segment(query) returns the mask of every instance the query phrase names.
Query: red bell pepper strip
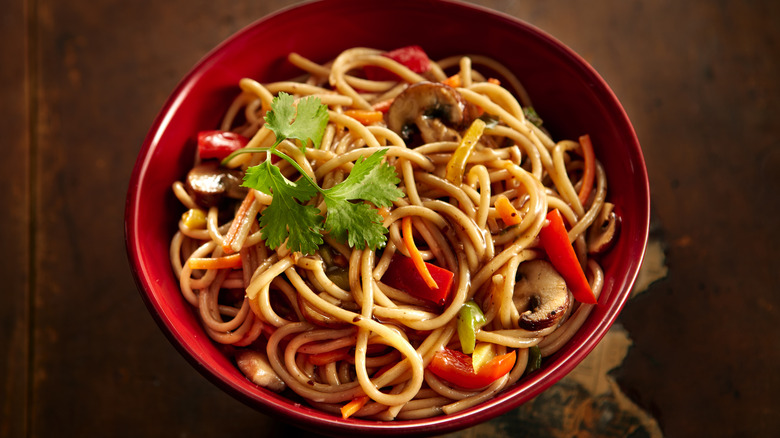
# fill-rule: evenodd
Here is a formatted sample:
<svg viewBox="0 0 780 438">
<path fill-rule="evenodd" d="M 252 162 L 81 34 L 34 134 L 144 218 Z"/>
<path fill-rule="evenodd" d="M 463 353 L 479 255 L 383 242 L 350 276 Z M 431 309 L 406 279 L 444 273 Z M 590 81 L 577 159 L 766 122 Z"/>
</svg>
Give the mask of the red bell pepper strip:
<svg viewBox="0 0 780 438">
<path fill-rule="evenodd" d="M 479 389 L 489 385 L 512 370 L 516 361 L 516 352 L 514 351 L 494 358 L 484 365 L 475 374 L 471 357 L 459 351 L 445 347 L 435 353 L 427 369 L 440 378 L 465 389 Z"/>
<path fill-rule="evenodd" d="M 394 101 L 394 98 L 390 99 L 389 99 L 378 102 L 372 105 L 372 109 L 376 111 L 378 111 L 382 113 L 387 113 L 387 112 Z"/>
<path fill-rule="evenodd" d="M 415 45 L 403 47 L 384 53 L 383 55 L 400 63 L 416 73 L 423 73 L 429 71 L 431 67 L 431 61 L 423 49 L 419 46 Z M 371 65 L 363 67 L 367 79 L 378 81 L 389 80 L 397 80 L 398 76 L 380 67 Z"/>
<path fill-rule="evenodd" d="M 248 138 L 234 132 L 217 130 L 212 130 L 208 131 L 203 131 L 199 132 L 197 138 L 198 152 L 201 159 L 216 158 L 222 160 L 233 152 L 246 146 L 250 142 Z"/>
<path fill-rule="evenodd" d="M 444 305 L 449 298 L 454 276 L 453 272 L 430 263 L 424 262 L 430 274 L 438 286 L 436 289 L 430 287 L 425 281 L 417 269 L 412 259 L 397 252 L 393 257 L 382 279 L 385 284 L 408 293 L 413 296 L 432 302 L 439 306 Z"/>
<path fill-rule="evenodd" d="M 589 284 L 571 243 L 560 212 L 557 208 L 547 213 L 547 222 L 542 228 L 539 233 L 540 242 L 553 266 L 564 279 L 576 300 L 588 304 L 596 304 L 597 300 Z"/>
</svg>

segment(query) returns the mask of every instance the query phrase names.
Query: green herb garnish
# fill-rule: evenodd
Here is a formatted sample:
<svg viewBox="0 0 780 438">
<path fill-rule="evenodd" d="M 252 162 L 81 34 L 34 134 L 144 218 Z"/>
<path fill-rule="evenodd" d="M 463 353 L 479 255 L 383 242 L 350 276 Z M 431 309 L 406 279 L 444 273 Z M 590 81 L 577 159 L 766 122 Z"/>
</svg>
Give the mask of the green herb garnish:
<svg viewBox="0 0 780 438">
<path fill-rule="evenodd" d="M 380 150 L 363 159 L 358 159 L 345 180 L 329 189 L 321 189 L 292 158 L 275 149 L 283 139 L 299 139 L 301 150 L 310 139 L 315 147 L 319 147 L 328 121 L 327 107 L 317 98 L 310 97 L 299 100 L 296 110 L 293 97 L 285 93 L 280 93 L 272 102 L 271 109 L 265 116 L 266 126 L 277 136 L 274 145 L 269 148 L 246 148 L 237 152 L 241 153 L 266 151 L 287 161 L 302 175 L 297 181 L 291 181 L 281 174 L 280 169 L 269 160 L 247 169 L 243 185 L 273 196 L 272 202 L 260 215 L 261 235 L 271 249 L 275 249 L 285 242 L 290 250 L 306 254 L 313 254 L 323 242 L 322 231 L 327 232 L 337 240 L 348 243 L 351 247 L 376 249 L 384 246 L 388 230 L 382 224 L 382 216 L 364 200 L 378 207 L 389 207 L 395 200 L 405 195 L 397 186 L 400 181 L 393 167 L 381 161 L 388 149 Z M 324 220 L 320 210 L 315 206 L 305 204 L 318 194 L 322 194 L 327 210 Z M 228 161 L 235 155 L 231 155 L 224 160 Z"/>
<path fill-rule="evenodd" d="M 540 128 L 542 127 L 543 121 L 533 107 L 523 107 L 523 111 L 525 118 L 533 124 Z"/>
</svg>

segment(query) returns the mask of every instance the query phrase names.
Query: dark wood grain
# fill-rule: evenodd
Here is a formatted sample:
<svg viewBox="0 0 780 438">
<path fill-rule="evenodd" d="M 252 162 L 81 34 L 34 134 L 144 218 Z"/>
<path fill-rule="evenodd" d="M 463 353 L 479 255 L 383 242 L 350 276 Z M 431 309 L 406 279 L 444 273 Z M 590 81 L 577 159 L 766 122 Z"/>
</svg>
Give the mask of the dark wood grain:
<svg viewBox="0 0 780 438">
<path fill-rule="evenodd" d="M 295 428 L 248 408 L 197 374 L 165 339 L 141 302 L 128 268 L 123 239 L 124 198 L 130 173 L 146 132 L 170 91 L 199 59 L 226 37 L 262 16 L 295 1 L 200 1 L 21 0 L 5 2 L 0 27 L 0 130 L 3 134 L 0 203 L 4 208 L 0 239 L 6 249 L 1 259 L 0 351 L 7 357 L 2 363 L 0 437 L 277 436 Z M 780 374 L 779 275 L 777 219 L 780 209 L 780 125 L 776 120 L 780 109 L 780 3 L 770 0 L 704 2 L 652 1 L 481 1 L 473 1 L 530 22 L 568 45 L 590 62 L 611 86 L 631 117 L 642 144 L 651 181 L 655 233 L 665 244 L 669 276 L 629 302 L 620 318 L 634 342 L 627 359 L 613 374 L 634 402 L 653 414 L 667 436 L 772 436 L 780 433 Z M 452 436 L 552 436 L 566 427 L 520 408 L 490 422 Z M 622 437 L 635 430 L 611 419 L 608 405 L 594 403 L 605 424 L 588 425 L 587 433 Z"/>
<path fill-rule="evenodd" d="M 30 345 L 29 326 L 30 274 L 30 165 L 31 147 L 29 131 L 30 103 L 28 93 L 30 88 L 28 55 L 31 45 L 28 39 L 28 29 L 24 1 L 9 1 L 4 3 L 3 12 L 0 16 L 0 98 L 3 108 L 0 112 L 0 131 L 2 135 L 0 167 L 0 204 L 3 208 L 0 236 L 4 254 L 0 258 L 0 277 L 2 281 L 0 288 L 0 354 L 4 359 L 0 364 L 0 437 L 25 436 L 28 416 L 29 351 Z"/>
</svg>

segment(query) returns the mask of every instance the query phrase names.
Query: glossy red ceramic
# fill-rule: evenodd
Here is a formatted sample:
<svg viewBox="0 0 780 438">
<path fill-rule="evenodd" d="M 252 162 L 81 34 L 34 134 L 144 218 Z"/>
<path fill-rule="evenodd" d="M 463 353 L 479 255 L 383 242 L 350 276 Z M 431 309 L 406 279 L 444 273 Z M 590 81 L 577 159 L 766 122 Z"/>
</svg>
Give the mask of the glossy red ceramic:
<svg viewBox="0 0 780 438">
<path fill-rule="evenodd" d="M 245 403 L 275 417 L 318 432 L 344 435 L 439 434 L 471 426 L 500 415 L 532 398 L 567 374 L 593 349 L 617 317 L 626 300 L 642 262 L 649 227 L 649 189 L 643 154 L 627 115 L 606 83 L 582 58 L 544 32 L 514 18 L 470 5 L 436 0 L 400 0 L 384 2 L 357 0 L 327 0 L 296 6 L 265 17 L 226 40 L 197 64 L 172 93 L 147 135 L 132 174 L 126 202 L 126 241 L 129 260 L 142 296 L 152 315 L 173 344 L 206 378 Z M 617 205 L 622 217 L 623 231 L 605 264 L 606 283 L 599 304 L 577 335 L 560 351 L 545 361 L 542 369 L 491 400 L 457 414 L 416 421 L 375 422 L 356 419 L 345 420 L 302 405 L 251 384 L 211 342 L 180 293 L 168 259 L 168 245 L 182 210 L 171 191 L 171 184 L 183 177 L 193 161 L 197 131 L 215 128 L 230 100 L 238 93 L 237 82 L 243 77 L 251 77 L 263 82 L 290 78 L 300 74 L 285 59 L 291 50 L 318 61 L 326 61 L 344 49 L 355 46 L 389 49 L 412 44 L 419 44 L 435 59 L 454 54 L 475 53 L 494 57 L 515 72 L 528 89 L 537 110 L 556 139 L 573 138 L 589 133 L 609 178 L 609 200 Z"/>
</svg>

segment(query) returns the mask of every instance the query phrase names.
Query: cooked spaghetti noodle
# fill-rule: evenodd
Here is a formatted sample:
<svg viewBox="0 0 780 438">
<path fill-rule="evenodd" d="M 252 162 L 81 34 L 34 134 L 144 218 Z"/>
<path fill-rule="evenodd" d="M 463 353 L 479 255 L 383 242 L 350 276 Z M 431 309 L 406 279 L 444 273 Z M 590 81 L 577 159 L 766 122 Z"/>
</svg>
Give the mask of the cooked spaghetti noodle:
<svg viewBox="0 0 780 438">
<path fill-rule="evenodd" d="M 287 139 L 279 145 L 320 187 L 329 188 L 344 180 L 357 160 L 381 149 L 387 149 L 384 160 L 396 169 L 404 196 L 382 211 L 383 225 L 388 229 L 386 246 L 378 249 L 354 248 L 325 234 L 323 247 L 309 255 L 266 246 L 257 220 L 274 198 L 255 189 L 241 191 L 236 201 L 201 202 L 184 182 L 174 183 L 174 193 L 191 214 L 201 212 L 202 221 L 181 220 L 170 247 L 171 260 L 185 299 L 195 308 L 207 334 L 216 342 L 236 347 L 229 352 L 259 352 L 245 360 L 267 362 L 274 389 L 291 391 L 311 405 L 332 413 L 384 420 L 421 418 L 461 411 L 488 399 L 524 377 L 531 348 L 549 357 L 571 338 L 594 306 L 576 301 L 568 290 L 556 298 L 566 306 L 544 315 L 545 296 L 539 293 L 526 300 L 518 299 L 523 267 L 548 257 L 538 240 L 549 210 L 558 209 L 569 226 L 568 237 L 596 298 L 603 285 L 602 269 L 589 251 L 589 234 L 604 226 L 598 218 L 605 212 L 607 185 L 604 169 L 593 157 L 589 176 L 582 142 L 552 140 L 548 133 L 529 119 L 530 100 L 517 79 L 505 67 L 481 56 L 451 57 L 432 64 L 428 70 L 419 74 L 376 49 L 353 48 L 323 66 L 294 53 L 288 59 L 306 74 L 292 81 L 261 84 L 249 78 L 240 80 L 241 92 L 227 111 L 220 128 L 251 138 L 246 148 L 269 147 L 275 139 L 263 120 L 275 96 L 282 92 L 301 98 L 316 95 L 328 109 L 329 120 L 320 147 L 301 149 Z M 430 371 L 429 365 L 442 349 L 461 350 L 457 319 L 465 304 L 474 301 L 485 317 L 474 332 L 476 346 L 496 357 L 516 351 L 516 361 L 511 370 L 478 389 L 463 387 Z M 451 293 L 444 303 L 433 303 L 384 282 L 395 255 L 411 257 L 407 239 L 411 232 L 422 259 L 453 274 Z M 410 96 L 411 84 L 424 84 L 429 93 L 448 93 L 460 103 L 463 120 L 455 124 L 441 115 L 443 107 L 429 108 L 430 95 Z M 487 122 L 473 149 L 465 156 L 459 179 L 451 181 L 448 174 L 470 122 L 478 118 Z M 233 156 L 224 167 L 239 173 L 267 158 L 266 154 L 250 153 Z M 403 99 L 417 100 L 406 106 L 418 113 L 401 115 L 402 129 L 391 130 L 392 105 Z M 366 79 L 366 67 L 391 71 L 390 79 Z M 301 176 L 297 169 L 280 160 L 278 167 L 291 181 Z M 246 376 L 265 386 L 270 380 L 258 378 L 239 360 Z M 532 313 L 543 320 L 536 325 L 524 323 Z M 388 113 L 362 122 L 359 114 L 376 116 L 378 110 Z M 510 223 L 501 208 L 508 208 L 515 219 Z M 500 83 L 478 68 L 500 77 Z M 343 413 L 347 404 L 355 412 Z"/>
</svg>

